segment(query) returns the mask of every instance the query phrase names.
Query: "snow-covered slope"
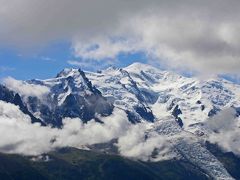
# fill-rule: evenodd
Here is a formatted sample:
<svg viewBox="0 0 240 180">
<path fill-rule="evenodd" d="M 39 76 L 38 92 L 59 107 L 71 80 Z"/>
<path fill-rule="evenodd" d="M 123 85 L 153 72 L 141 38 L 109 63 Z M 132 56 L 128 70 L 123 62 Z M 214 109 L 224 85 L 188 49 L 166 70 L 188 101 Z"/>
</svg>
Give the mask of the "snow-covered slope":
<svg viewBox="0 0 240 180">
<path fill-rule="evenodd" d="M 202 170 L 212 178 L 217 179 L 232 179 L 231 177 L 224 167 L 218 160 L 216 157 L 215 157 L 206 149 L 201 141 L 201 139 L 194 135 L 180 128 L 176 121 L 175 121 L 170 117 L 165 117 L 165 118 L 158 121 L 154 124 L 150 132 L 158 133 L 159 135 L 169 139 L 169 143 L 173 145 L 171 154 L 172 153 L 176 153 L 175 154 L 174 156 L 178 158 L 189 162 Z"/>
<path fill-rule="evenodd" d="M 89 79 L 102 93 L 106 97 L 113 102 L 114 106 L 125 110 L 128 114 L 128 116 L 131 122 L 139 122 L 145 120 L 153 122 L 154 121 L 154 117 L 151 110 L 148 105 L 147 100 L 146 102 L 147 97 L 141 92 L 138 86 L 127 71 L 122 69 L 111 67 L 98 73 L 87 72 L 86 75 Z"/>
<path fill-rule="evenodd" d="M 136 83 L 141 91 L 146 92 L 154 92 L 153 95 L 158 94 L 158 98 L 155 102 L 149 103 L 154 114 L 156 118 L 160 119 L 167 115 L 171 115 L 176 105 L 180 111 L 176 114 L 172 114 L 179 117 L 183 124 L 183 128 L 190 131 L 198 133 L 199 123 L 206 121 L 210 117 L 215 115 L 219 111 L 225 108 L 229 107 L 233 107 L 237 108 L 240 107 L 240 86 L 223 79 L 218 78 L 212 79 L 200 80 L 196 78 L 189 78 L 170 72 L 162 71 L 151 66 L 144 64 L 139 63 L 135 63 L 123 69 L 129 72 L 132 78 Z"/>
</svg>

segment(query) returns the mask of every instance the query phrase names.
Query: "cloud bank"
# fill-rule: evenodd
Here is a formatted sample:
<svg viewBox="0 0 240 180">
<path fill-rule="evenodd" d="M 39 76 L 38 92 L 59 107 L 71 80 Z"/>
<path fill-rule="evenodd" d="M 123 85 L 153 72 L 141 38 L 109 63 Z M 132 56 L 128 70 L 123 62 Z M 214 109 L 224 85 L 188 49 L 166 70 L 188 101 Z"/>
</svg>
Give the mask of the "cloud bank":
<svg viewBox="0 0 240 180">
<path fill-rule="evenodd" d="M 169 136 L 160 135 L 156 132 L 152 132 L 147 134 L 148 138 L 146 138 L 146 133 L 149 127 L 144 124 L 141 123 L 131 127 L 123 136 L 119 137 L 117 146 L 119 149 L 120 154 L 124 156 L 143 160 L 148 161 L 148 160 L 157 161 L 161 160 L 172 159 L 172 158 L 177 155 L 175 154 L 171 151 L 173 148 L 173 144 L 170 139 L 174 140 L 174 136 L 168 137 Z M 154 152 L 155 150 L 156 154 L 154 156 Z"/>
<path fill-rule="evenodd" d="M 39 85 L 35 85 L 27 83 L 26 83 L 23 81 L 17 80 L 11 77 L 10 77 L 3 79 L 3 83 L 10 89 L 13 90 L 23 96 L 35 96 L 40 98 L 41 99 L 47 94 L 51 91 L 50 90 L 48 87 Z"/>
<path fill-rule="evenodd" d="M 93 120 L 85 124 L 78 118 L 65 118 L 63 121 L 63 127 L 60 129 L 49 127 L 43 127 L 36 123 L 32 124 L 29 116 L 22 113 L 16 105 L 0 101 L 0 152 L 5 153 L 10 153 L 36 156 L 63 147 L 75 147 L 83 150 L 91 145 L 102 143 L 106 143 L 114 139 L 119 139 L 115 145 L 118 148 L 120 155 L 131 158 L 140 159 L 146 161 L 150 160 L 155 161 L 170 159 L 174 157 L 178 157 L 174 150 L 178 143 L 185 141 L 189 143 L 197 142 L 198 138 L 182 131 L 168 135 L 161 134 L 162 131 L 151 131 L 152 127 L 152 124 L 147 122 L 134 125 L 129 122 L 126 113 L 122 110 L 115 108 L 112 115 L 107 117 L 99 117 L 103 123 L 98 123 Z M 230 108 L 222 111 L 214 117 L 206 121 L 205 125 L 209 131 L 209 136 L 206 138 L 212 143 L 216 143 L 226 151 L 233 152 L 236 154 L 240 154 L 240 142 L 238 137 L 240 136 L 239 128 L 240 123 L 239 118 L 236 117 L 236 113 L 234 109 Z"/>
<path fill-rule="evenodd" d="M 240 13 L 238 8 L 240 4 L 239 0 L 215 0 L 211 1 L 205 0 L 200 1 L 190 0 L 175 0 L 171 1 L 165 0 L 131 0 L 127 1 L 107 0 L 91 0 L 87 1 L 81 0 L 53 0 L 49 1 L 45 0 L 40 1 L 36 0 L 9 1 L 5 0 L 0 0 L 1 4 L 0 11 L 0 41 L 13 46 L 27 47 L 62 40 L 67 41 L 71 41 L 75 55 L 85 63 L 108 59 L 113 59 L 120 53 L 126 53 L 138 51 L 144 52 L 149 55 L 149 59 L 154 59 L 169 68 L 191 70 L 196 72 L 222 74 L 222 73 L 239 74 L 240 64 L 240 38 L 239 34 L 240 26 Z"/>
<path fill-rule="evenodd" d="M 0 101 L 0 136 L 2 137 L 0 140 L 0 152 L 7 153 L 14 153 L 26 155 L 39 155 L 48 152 L 57 148 L 65 147 L 69 146 L 79 148 L 85 148 L 89 145 L 108 142 L 113 139 L 119 138 L 119 142 L 115 145 L 120 149 L 120 154 L 126 156 L 146 160 L 150 159 L 151 155 L 155 148 L 161 147 L 161 151 L 159 151 L 159 160 L 161 159 L 161 155 L 170 150 L 163 137 L 154 135 L 145 140 L 144 134 L 149 124 L 134 125 L 129 122 L 126 114 L 124 111 L 115 108 L 112 115 L 108 117 L 100 117 L 104 124 L 98 123 L 93 120 L 85 124 L 83 124 L 81 120 L 77 118 L 73 119 L 67 118 L 63 119 L 63 125 L 62 129 L 47 127 L 43 127 L 38 124 L 31 124 L 31 119 L 20 111 L 18 107 L 12 104 Z"/>
<path fill-rule="evenodd" d="M 213 143 L 216 143 L 226 151 L 228 152 L 232 152 L 239 155 L 240 153 L 240 142 L 239 138 L 240 134 L 239 127 L 240 129 L 240 118 L 236 117 L 236 113 L 235 109 L 231 108 L 228 108 L 218 113 L 217 115 L 210 119 L 206 122 L 206 126 L 213 131 L 209 136 L 208 140 Z"/>
</svg>

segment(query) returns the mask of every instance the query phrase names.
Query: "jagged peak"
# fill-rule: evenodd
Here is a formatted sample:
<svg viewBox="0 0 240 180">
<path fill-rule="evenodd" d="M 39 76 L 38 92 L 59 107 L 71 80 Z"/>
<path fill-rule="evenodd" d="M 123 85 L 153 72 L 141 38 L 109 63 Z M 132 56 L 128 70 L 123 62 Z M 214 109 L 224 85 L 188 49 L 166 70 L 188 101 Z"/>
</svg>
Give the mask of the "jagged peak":
<svg viewBox="0 0 240 180">
<path fill-rule="evenodd" d="M 57 74 L 56 78 L 65 77 L 72 76 L 77 73 L 79 73 L 79 69 L 81 72 L 81 69 L 73 68 L 64 68 L 62 71 Z"/>
</svg>

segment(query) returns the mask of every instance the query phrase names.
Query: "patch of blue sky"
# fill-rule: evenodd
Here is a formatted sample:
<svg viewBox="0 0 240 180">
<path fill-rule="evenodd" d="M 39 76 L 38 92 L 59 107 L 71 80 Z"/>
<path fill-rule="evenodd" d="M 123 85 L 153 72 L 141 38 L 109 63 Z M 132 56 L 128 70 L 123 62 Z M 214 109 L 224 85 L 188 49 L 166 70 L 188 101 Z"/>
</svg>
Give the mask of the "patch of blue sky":
<svg viewBox="0 0 240 180">
<path fill-rule="evenodd" d="M 36 53 L 20 53 L 16 51 L 10 49 L 6 49 L 0 48 L 0 77 L 1 79 L 7 76 L 13 77 L 17 79 L 23 79 L 23 80 L 35 78 L 43 79 L 48 78 L 55 76 L 58 72 L 67 66 L 69 66 L 66 61 L 72 58 L 71 48 L 70 44 L 66 43 L 59 43 L 48 47 L 43 50 Z"/>
</svg>

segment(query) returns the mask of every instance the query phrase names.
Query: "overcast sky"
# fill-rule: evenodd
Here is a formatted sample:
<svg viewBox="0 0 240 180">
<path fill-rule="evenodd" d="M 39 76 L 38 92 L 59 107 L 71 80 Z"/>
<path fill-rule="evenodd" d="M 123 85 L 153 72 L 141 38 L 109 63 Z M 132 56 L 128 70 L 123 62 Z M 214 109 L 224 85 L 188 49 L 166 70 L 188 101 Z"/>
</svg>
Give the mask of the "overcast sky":
<svg viewBox="0 0 240 180">
<path fill-rule="evenodd" d="M 121 61 L 120 54 L 130 55 L 142 53 L 146 57 L 145 62 L 159 64 L 165 68 L 178 71 L 189 71 L 207 75 L 220 74 L 230 74 L 238 78 L 240 67 L 240 30 L 240 1 L 236 0 L 133 0 L 28 0 L 0 0 L 1 4 L 0 9 L 0 50 L 4 54 L 6 49 L 11 49 L 13 53 L 20 52 L 29 54 L 33 54 L 40 51 L 44 51 L 53 45 L 64 42 L 68 43 L 69 47 L 65 49 L 69 55 L 61 59 L 67 65 L 76 65 L 85 67 L 100 64 L 106 66 L 110 64 L 119 64 Z M 12 61 L 4 56 L 0 56 L 0 61 L 5 61 L 5 64 L 0 62 L 0 71 L 18 70 L 18 66 L 10 67 L 6 66 L 6 61 Z M 53 63 L 46 52 L 46 58 L 41 57 L 45 62 Z M 54 57 L 54 62 L 59 60 Z M 123 61 L 129 61 L 126 57 Z"/>
</svg>

